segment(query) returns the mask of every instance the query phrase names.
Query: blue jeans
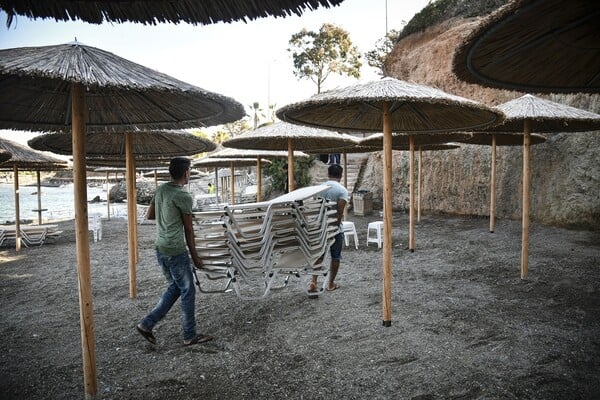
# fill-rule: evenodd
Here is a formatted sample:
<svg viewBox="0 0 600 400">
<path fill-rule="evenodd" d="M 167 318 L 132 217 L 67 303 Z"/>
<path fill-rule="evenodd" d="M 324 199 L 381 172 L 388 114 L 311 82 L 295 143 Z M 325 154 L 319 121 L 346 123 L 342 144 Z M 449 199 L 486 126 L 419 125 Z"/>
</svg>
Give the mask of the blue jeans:
<svg viewBox="0 0 600 400">
<path fill-rule="evenodd" d="M 182 317 L 183 339 L 188 340 L 193 339 L 196 335 L 195 306 L 195 288 L 193 282 L 193 278 L 190 259 L 187 252 L 174 256 L 164 255 L 157 251 L 157 260 L 168 283 L 168 287 L 155 307 L 141 322 L 144 327 L 150 330 L 167 314 L 179 297 L 181 297 Z"/>
</svg>

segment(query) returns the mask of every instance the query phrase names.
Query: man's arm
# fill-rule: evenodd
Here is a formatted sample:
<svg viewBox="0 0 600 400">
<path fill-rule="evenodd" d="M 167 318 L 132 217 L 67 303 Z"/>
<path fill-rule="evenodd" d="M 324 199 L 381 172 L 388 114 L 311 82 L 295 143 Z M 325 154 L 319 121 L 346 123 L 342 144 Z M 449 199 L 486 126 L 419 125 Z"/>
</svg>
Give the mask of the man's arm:
<svg viewBox="0 0 600 400">
<path fill-rule="evenodd" d="M 337 203 L 337 224 L 340 225 L 342 224 L 344 214 L 344 210 L 347 203 L 346 200 L 342 199 L 339 199 Z"/>
<path fill-rule="evenodd" d="M 154 202 L 152 201 L 149 206 L 146 213 L 146 219 L 150 220 L 154 220 L 155 218 L 155 211 Z"/>
<path fill-rule="evenodd" d="M 202 268 L 203 264 L 202 260 L 198 256 L 195 245 L 195 237 L 193 227 L 193 218 L 192 214 L 183 214 L 183 220 L 184 228 L 186 243 L 190 253 L 190 255 L 194 264 L 197 268 Z"/>
</svg>

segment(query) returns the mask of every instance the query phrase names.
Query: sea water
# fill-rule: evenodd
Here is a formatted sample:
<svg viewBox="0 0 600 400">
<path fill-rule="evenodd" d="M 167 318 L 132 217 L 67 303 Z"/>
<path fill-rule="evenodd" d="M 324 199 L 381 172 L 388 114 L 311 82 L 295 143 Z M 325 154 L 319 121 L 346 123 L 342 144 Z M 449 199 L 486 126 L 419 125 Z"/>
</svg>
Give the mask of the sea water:
<svg viewBox="0 0 600 400">
<path fill-rule="evenodd" d="M 41 209 L 48 209 L 42 213 L 43 222 L 70 219 L 74 218 L 74 185 L 71 183 L 56 187 L 41 186 Z M 34 210 L 38 209 L 37 185 L 32 186 L 19 186 L 19 207 L 21 220 L 31 220 L 37 224 L 39 214 Z M 0 184 L 0 224 L 15 221 L 15 197 L 13 184 Z M 106 191 L 100 187 L 87 187 L 88 213 L 100 213 L 104 219 L 109 215 L 106 201 Z M 111 217 L 121 217 L 126 216 L 126 203 L 111 203 Z M 88 203 L 98 195 L 103 202 L 95 203 Z"/>
</svg>

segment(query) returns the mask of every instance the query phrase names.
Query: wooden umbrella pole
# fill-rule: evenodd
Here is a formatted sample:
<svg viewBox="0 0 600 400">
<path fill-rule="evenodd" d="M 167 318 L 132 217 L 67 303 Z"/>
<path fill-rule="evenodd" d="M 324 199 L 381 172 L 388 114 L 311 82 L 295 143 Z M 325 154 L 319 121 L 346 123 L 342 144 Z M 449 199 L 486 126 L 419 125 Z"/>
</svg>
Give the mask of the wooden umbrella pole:
<svg viewBox="0 0 600 400">
<path fill-rule="evenodd" d="M 344 150 L 343 155 L 343 161 L 344 179 L 344 187 L 347 188 L 348 188 L 347 168 L 347 154 Z"/>
<path fill-rule="evenodd" d="M 262 199 L 262 160 L 260 156 L 258 156 L 257 159 L 257 197 L 256 201 L 261 203 Z"/>
<path fill-rule="evenodd" d="M 36 170 L 37 186 L 37 201 L 38 205 L 37 209 L 38 217 L 38 224 L 41 225 L 42 223 L 42 218 L 41 197 L 41 175 L 39 170 Z"/>
<path fill-rule="evenodd" d="M 391 266 L 392 262 L 391 258 L 392 242 L 391 238 L 392 226 L 392 138 L 391 119 L 389 113 L 389 103 L 384 101 L 383 106 L 383 192 L 384 230 L 383 253 L 383 287 L 382 300 L 383 326 L 387 327 L 391 326 Z"/>
<path fill-rule="evenodd" d="M 218 171 L 218 167 L 215 167 L 215 200 L 217 205 L 219 202 L 219 182 Z"/>
<path fill-rule="evenodd" d="M 422 188 L 422 149 L 420 145 L 419 147 L 418 156 L 417 187 L 417 222 L 419 222 L 420 224 L 421 218 L 421 210 Z"/>
<path fill-rule="evenodd" d="M 409 135 L 409 204 L 409 250 L 414 253 L 414 191 L 415 193 L 414 186 L 414 139 L 413 135 Z"/>
<path fill-rule="evenodd" d="M 295 190 L 294 177 L 294 172 L 293 153 L 294 149 L 293 146 L 293 142 L 292 138 L 288 138 L 288 191 L 291 192 Z"/>
<path fill-rule="evenodd" d="M 134 178 L 133 185 L 133 192 L 132 194 L 134 202 L 134 206 L 133 207 L 135 211 L 133 215 L 134 236 L 135 244 L 135 258 L 136 266 L 140 259 L 139 252 L 138 227 L 137 199 L 137 178 L 136 174 L 137 168 L 136 163 L 135 156 L 132 156 L 132 160 L 133 172 L 132 174 Z"/>
<path fill-rule="evenodd" d="M 155 190 L 155 192 L 157 188 L 158 190 L 158 176 L 157 169 L 154 169 L 154 176 Z"/>
<path fill-rule="evenodd" d="M 20 205 L 19 184 L 18 169 L 17 164 L 13 164 L 13 183 L 14 187 L 15 207 L 15 248 L 17 252 L 21 250 L 21 242 L 20 219 Z"/>
<path fill-rule="evenodd" d="M 109 176 L 109 172 L 107 169 L 106 174 L 106 190 L 107 210 L 107 218 L 109 221 L 111 216 L 110 213 L 110 185 Z"/>
<path fill-rule="evenodd" d="M 84 379 L 85 394 L 87 398 L 93 398 L 97 393 L 96 358 L 95 352 L 93 310 L 91 281 L 87 199 L 86 168 L 85 90 L 83 85 L 76 83 L 72 85 L 72 137 L 73 159 L 74 202 L 75 214 L 76 240 L 78 271 L 78 279 L 80 310 L 80 317 Z"/>
<path fill-rule="evenodd" d="M 132 299 L 136 297 L 136 269 L 135 246 L 134 219 L 133 215 L 136 213 L 133 193 L 134 189 L 135 171 L 133 162 L 132 141 L 132 133 L 128 131 L 125 135 L 126 168 L 127 199 L 128 221 L 128 251 L 129 273 L 129 295 Z"/>
<path fill-rule="evenodd" d="M 523 194 L 522 217 L 522 240 L 521 263 L 521 279 L 526 279 L 528 272 L 528 256 L 529 234 L 529 218 L 530 196 L 531 185 L 530 178 L 530 147 L 531 139 L 530 135 L 531 131 L 531 122 L 527 119 L 524 124 L 523 159 Z"/>
<path fill-rule="evenodd" d="M 492 134 L 492 143 L 491 166 L 490 191 L 490 211 L 489 209 L 490 217 L 490 233 L 494 233 L 495 223 L 495 198 L 496 164 L 496 142 L 497 138 L 495 134 Z"/>
<path fill-rule="evenodd" d="M 235 171 L 234 164 L 231 160 L 230 165 L 230 195 L 231 199 L 230 204 L 235 204 Z"/>
</svg>

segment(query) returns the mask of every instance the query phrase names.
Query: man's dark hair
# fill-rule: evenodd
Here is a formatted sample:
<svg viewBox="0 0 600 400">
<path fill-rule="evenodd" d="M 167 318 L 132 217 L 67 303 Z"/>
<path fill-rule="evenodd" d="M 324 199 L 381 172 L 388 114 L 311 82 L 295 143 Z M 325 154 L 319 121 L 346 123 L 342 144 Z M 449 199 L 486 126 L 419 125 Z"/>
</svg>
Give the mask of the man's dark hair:
<svg viewBox="0 0 600 400">
<path fill-rule="evenodd" d="M 337 164 L 333 164 L 328 167 L 328 176 L 334 178 L 338 178 L 338 179 L 342 177 L 343 169 L 342 165 Z"/>
<path fill-rule="evenodd" d="M 188 158 L 182 157 L 176 157 L 171 159 L 169 167 L 169 172 L 172 178 L 176 180 L 182 178 L 187 170 L 190 168 L 191 162 Z"/>
</svg>

